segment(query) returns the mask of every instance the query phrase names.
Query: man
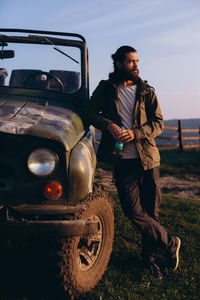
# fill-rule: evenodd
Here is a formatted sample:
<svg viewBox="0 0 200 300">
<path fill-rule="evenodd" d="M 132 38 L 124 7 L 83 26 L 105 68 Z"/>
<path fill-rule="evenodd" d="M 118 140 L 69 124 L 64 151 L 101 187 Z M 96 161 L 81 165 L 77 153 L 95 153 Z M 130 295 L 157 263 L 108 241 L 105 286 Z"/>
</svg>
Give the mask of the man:
<svg viewBox="0 0 200 300">
<path fill-rule="evenodd" d="M 122 208 L 126 216 L 138 227 L 141 232 L 142 238 L 142 257 L 145 265 L 149 267 L 153 275 L 157 278 L 162 279 L 162 273 L 155 261 L 155 255 L 160 247 L 166 249 L 168 261 L 168 266 L 174 270 L 178 267 L 179 259 L 179 251 L 181 242 L 179 238 L 170 235 L 166 231 L 158 222 L 158 213 L 160 202 L 159 169 L 160 159 L 159 152 L 153 139 L 163 131 L 163 118 L 157 98 L 153 88 L 151 87 L 139 77 L 138 63 L 139 61 L 137 51 L 133 48 L 129 46 L 122 46 L 112 56 L 114 67 L 114 72 L 108 75 L 110 79 L 101 81 L 93 93 L 90 103 L 88 104 L 84 114 L 84 118 L 88 125 L 91 124 L 102 131 L 102 139 L 98 150 L 97 157 L 99 161 L 109 162 L 113 161 L 114 165 L 114 176 L 116 185 Z M 123 149 L 120 156 L 113 155 L 116 141 L 123 143 Z"/>
<path fill-rule="evenodd" d="M 7 70 L 4 68 L 0 68 L 0 86 L 4 86 L 5 84 L 5 80 L 8 75 Z"/>
</svg>

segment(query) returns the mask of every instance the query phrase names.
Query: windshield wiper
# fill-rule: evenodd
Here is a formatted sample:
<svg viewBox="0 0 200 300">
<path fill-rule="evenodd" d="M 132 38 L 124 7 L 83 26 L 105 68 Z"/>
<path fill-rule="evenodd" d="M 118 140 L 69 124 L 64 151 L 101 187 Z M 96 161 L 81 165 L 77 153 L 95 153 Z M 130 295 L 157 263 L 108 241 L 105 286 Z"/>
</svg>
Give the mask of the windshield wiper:
<svg viewBox="0 0 200 300">
<path fill-rule="evenodd" d="M 50 40 L 46 37 L 43 36 L 44 39 L 49 43 L 54 46 L 53 49 L 54 49 L 60 53 L 66 56 L 75 62 L 79 64 L 79 62 L 75 59 L 69 55 L 67 54 L 59 48 L 55 46 L 55 44 Z"/>
</svg>

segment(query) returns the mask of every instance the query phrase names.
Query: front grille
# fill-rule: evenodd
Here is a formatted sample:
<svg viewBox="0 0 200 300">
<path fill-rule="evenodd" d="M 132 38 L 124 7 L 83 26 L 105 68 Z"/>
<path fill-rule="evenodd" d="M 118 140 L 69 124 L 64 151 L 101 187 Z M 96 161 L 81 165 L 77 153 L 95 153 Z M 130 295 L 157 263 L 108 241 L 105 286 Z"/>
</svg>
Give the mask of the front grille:
<svg viewBox="0 0 200 300">
<path fill-rule="evenodd" d="M 13 188 L 17 190 L 20 180 L 26 176 L 25 163 L 26 148 L 30 146 L 33 140 L 32 136 L 18 135 L 8 133 L 0 132 L 0 190 L 1 192 L 5 191 L 10 192 Z"/>
<path fill-rule="evenodd" d="M 4 182 L 0 182 L 0 189 L 4 189 L 6 186 Z"/>
<path fill-rule="evenodd" d="M 14 175 L 14 171 L 12 167 L 8 165 L 4 164 L 0 164 L 0 179 L 6 179 L 12 177 Z"/>
<path fill-rule="evenodd" d="M 4 161 L 4 159 L 9 158 L 16 155 L 18 153 L 24 148 L 25 142 L 24 136 L 20 135 L 8 134 L 0 132 L 0 155 L 1 161 Z"/>
</svg>

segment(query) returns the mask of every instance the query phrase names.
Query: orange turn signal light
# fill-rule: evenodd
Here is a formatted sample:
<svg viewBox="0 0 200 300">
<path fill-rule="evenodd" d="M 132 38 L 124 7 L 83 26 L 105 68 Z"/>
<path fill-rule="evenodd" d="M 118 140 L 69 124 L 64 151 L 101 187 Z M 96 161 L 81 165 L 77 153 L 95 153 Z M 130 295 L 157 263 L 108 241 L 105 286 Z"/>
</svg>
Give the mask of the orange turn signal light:
<svg viewBox="0 0 200 300">
<path fill-rule="evenodd" d="M 50 200 L 56 200 L 60 198 L 62 194 L 63 190 L 62 186 L 59 182 L 53 181 L 49 182 L 44 188 L 44 191 L 43 191 L 46 198 Z"/>
</svg>

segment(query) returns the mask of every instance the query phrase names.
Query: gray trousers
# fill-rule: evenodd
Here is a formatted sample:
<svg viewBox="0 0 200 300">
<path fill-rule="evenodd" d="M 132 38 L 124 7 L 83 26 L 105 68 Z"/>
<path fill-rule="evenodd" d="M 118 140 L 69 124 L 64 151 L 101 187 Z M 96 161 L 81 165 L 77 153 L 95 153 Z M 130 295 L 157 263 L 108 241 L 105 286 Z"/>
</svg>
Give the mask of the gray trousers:
<svg viewBox="0 0 200 300">
<path fill-rule="evenodd" d="M 142 255 L 144 260 L 149 261 L 154 260 L 155 254 L 159 246 L 160 247 L 167 249 L 173 245 L 173 237 L 159 224 L 158 220 L 159 208 L 161 200 L 161 196 L 159 180 L 159 169 L 155 168 L 150 170 L 144 171 L 140 159 L 119 159 L 115 161 L 114 170 L 114 178 L 122 208 L 125 214 L 137 227 L 141 231 L 142 239 Z"/>
</svg>

